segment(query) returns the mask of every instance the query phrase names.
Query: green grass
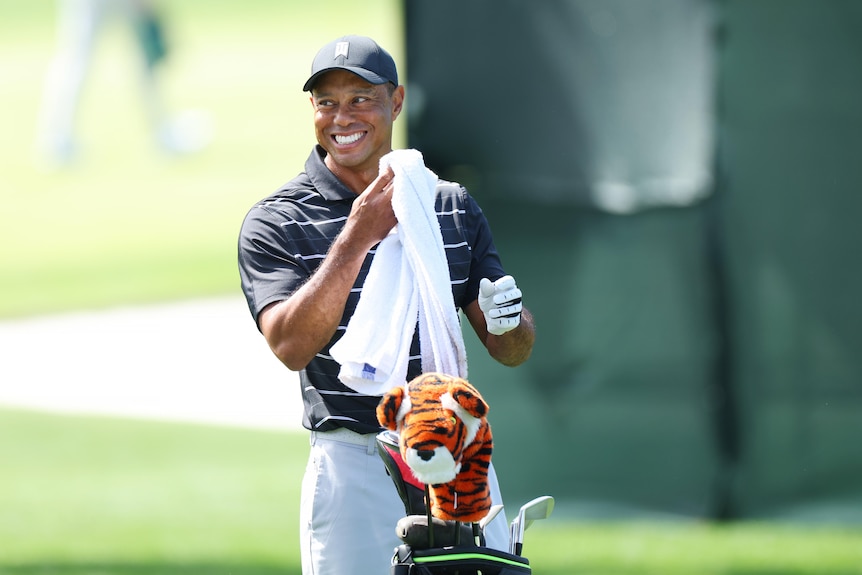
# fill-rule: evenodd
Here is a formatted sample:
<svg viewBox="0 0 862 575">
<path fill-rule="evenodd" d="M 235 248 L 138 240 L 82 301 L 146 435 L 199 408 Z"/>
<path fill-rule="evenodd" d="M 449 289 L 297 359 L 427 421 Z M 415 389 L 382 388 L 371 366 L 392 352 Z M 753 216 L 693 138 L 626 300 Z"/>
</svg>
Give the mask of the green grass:
<svg viewBox="0 0 862 575">
<path fill-rule="evenodd" d="M 53 415 L 0 409 L 0 575 L 268 575 L 299 572 L 298 523 L 299 486 L 308 449 L 305 432 L 272 432 L 95 417 Z M 763 524 L 718 525 L 693 522 L 637 522 L 589 523 L 554 517 L 534 525 L 526 534 L 525 551 L 536 573 L 549 575 L 862 575 L 862 530 Z"/>
<path fill-rule="evenodd" d="M 166 157 L 152 147 L 139 98 L 135 55 L 128 31 L 118 26 L 109 28 L 99 42 L 80 110 L 79 134 L 84 153 L 75 168 L 54 173 L 40 170 L 33 153 L 42 81 L 53 50 L 53 1 L 0 2 L 0 185 L 0 317 L 231 292 L 237 293 L 236 239 L 241 220 L 250 206 L 299 172 L 314 141 L 308 98 L 301 90 L 315 50 L 334 37 L 349 32 L 375 36 L 402 60 L 399 1 L 378 0 L 360 5 L 344 0 L 317 3 L 274 0 L 180 0 L 165 3 L 172 52 L 162 74 L 162 86 L 170 110 L 202 110 L 212 118 L 215 132 L 213 143 L 201 153 L 181 158 Z"/>
<path fill-rule="evenodd" d="M 855 529 L 823 528 L 767 524 L 737 524 L 721 525 L 683 522 L 641 523 L 622 522 L 609 524 L 538 524 L 526 533 L 524 553 L 530 558 L 536 573 L 595 575 L 847 575 L 862 573 L 862 531 Z"/>
<path fill-rule="evenodd" d="M 252 573 L 299 572 L 297 550 L 299 482 L 308 449 L 306 434 L 236 430 L 213 427 L 36 414 L 0 410 L 0 459 L 3 463 L 0 492 L 0 573 Z"/>
</svg>

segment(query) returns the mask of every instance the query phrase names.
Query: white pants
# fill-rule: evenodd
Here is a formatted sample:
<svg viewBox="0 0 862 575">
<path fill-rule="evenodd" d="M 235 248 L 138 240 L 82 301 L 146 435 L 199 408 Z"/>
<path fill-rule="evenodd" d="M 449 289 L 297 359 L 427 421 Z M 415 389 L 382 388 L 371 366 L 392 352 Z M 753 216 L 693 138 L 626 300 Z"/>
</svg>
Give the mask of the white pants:
<svg viewBox="0 0 862 575">
<path fill-rule="evenodd" d="M 342 431 L 333 433 L 312 433 L 310 454 L 302 485 L 300 513 L 300 540 L 303 575 L 385 575 L 389 573 L 394 549 L 401 543 L 395 532 L 396 523 L 405 513 L 404 506 L 377 452 L 374 434 L 362 435 Z M 488 546 L 502 550 L 508 548 L 508 532 L 505 517 L 503 512 L 484 530 Z M 502 502 L 495 472 L 492 466 L 488 477 L 494 504 Z"/>
</svg>

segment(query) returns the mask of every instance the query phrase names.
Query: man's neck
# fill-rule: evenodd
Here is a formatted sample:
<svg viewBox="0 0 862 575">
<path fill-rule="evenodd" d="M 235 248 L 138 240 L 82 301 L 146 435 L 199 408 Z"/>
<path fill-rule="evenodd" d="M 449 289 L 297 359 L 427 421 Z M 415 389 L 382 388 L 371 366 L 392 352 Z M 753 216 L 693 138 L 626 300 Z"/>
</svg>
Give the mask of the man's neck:
<svg viewBox="0 0 862 575">
<path fill-rule="evenodd" d="M 336 177 L 349 189 L 357 195 L 361 194 L 371 183 L 377 177 L 379 169 L 376 162 L 373 167 L 363 168 L 349 168 L 339 165 L 332 161 L 330 156 L 327 155 L 324 160 L 325 164 Z"/>
</svg>

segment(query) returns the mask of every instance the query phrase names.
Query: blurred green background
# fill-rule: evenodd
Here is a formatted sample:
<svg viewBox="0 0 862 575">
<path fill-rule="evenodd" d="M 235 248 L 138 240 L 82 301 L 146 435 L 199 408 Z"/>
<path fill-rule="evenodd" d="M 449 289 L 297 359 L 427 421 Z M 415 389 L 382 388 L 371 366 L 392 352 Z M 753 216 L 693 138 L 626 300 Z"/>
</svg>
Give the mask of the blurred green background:
<svg viewBox="0 0 862 575">
<path fill-rule="evenodd" d="M 528 532 L 526 551 L 538 573 L 774 575 L 862 573 L 862 453 L 854 443 L 862 431 L 858 249 L 859 181 L 862 5 L 852 0 L 558 0 L 461 0 L 300 3 L 275 0 L 173 0 L 163 7 L 170 52 L 160 76 L 169 109 L 198 111 L 211 121 L 214 138 L 205 150 L 183 157 L 166 156 L 153 147 L 141 107 L 133 40 L 128 30 L 114 26 L 101 38 L 80 113 L 81 160 L 63 171 L 44 170 L 33 155 L 42 82 L 54 47 L 54 4 L 48 0 L 2 1 L 0 10 L 0 319 L 237 293 L 236 234 L 247 208 L 298 172 L 314 140 L 303 82 L 314 50 L 344 32 L 372 35 L 393 52 L 408 83 L 407 113 L 395 145 L 420 147 L 433 170 L 468 184 L 488 214 L 506 266 L 515 275 L 537 320 L 539 337 L 532 361 L 513 371 L 493 365 L 470 337 L 471 373 L 489 399 L 497 444 L 495 457 L 510 508 L 542 492 L 558 497 L 555 519 Z M 306 451 L 304 434 L 37 414 L 3 409 L 0 419 L 0 573 L 12 575 L 125 573 L 266 575 L 299 570 L 295 546 L 298 487 Z"/>
<path fill-rule="evenodd" d="M 324 4 L 260 0 L 241 2 L 184 0 L 162 3 L 169 55 L 158 73 L 167 108 L 175 112 L 198 111 L 210 117 L 214 133 L 212 144 L 199 153 L 181 157 L 164 156 L 153 144 L 145 118 L 139 79 L 139 56 L 132 31 L 121 21 L 107 27 L 98 39 L 92 69 L 84 87 L 79 117 L 80 160 L 69 168 L 55 172 L 42 170 L 34 153 L 37 122 L 44 78 L 55 47 L 54 28 L 55 6 L 52 1 L 0 2 L 0 196 L 3 205 L 0 214 L 0 318 L 65 310 L 237 291 L 236 238 L 243 214 L 256 202 L 300 171 L 314 139 L 307 94 L 300 91 L 320 39 L 341 35 L 344 30 L 364 30 L 402 56 L 398 1 L 378 0 L 359 12 L 345 2 Z"/>
<path fill-rule="evenodd" d="M 423 95 L 423 107 L 410 116 L 409 141 L 441 175 L 467 182 L 488 215 L 507 269 L 516 277 L 537 322 L 537 342 L 531 360 L 513 371 L 496 366 L 477 349 L 471 349 L 471 376 L 482 385 L 499 420 L 497 460 L 508 492 L 522 496 L 535 489 L 563 495 L 578 516 L 633 517 L 667 514 L 703 518 L 841 522 L 862 522 L 862 452 L 854 442 L 862 433 L 862 312 L 862 258 L 856 222 L 862 213 L 862 164 L 855 160 L 862 150 L 862 3 L 851 0 L 570 0 L 544 3 L 441 0 L 406 2 L 407 50 L 411 92 Z M 437 31 L 445 26 L 451 41 L 439 45 Z"/>
</svg>

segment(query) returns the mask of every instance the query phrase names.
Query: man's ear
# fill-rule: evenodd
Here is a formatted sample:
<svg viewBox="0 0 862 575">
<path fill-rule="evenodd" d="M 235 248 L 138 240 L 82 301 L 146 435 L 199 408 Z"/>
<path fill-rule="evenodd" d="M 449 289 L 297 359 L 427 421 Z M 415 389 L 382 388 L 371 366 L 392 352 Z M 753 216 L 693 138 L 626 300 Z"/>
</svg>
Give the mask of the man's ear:
<svg viewBox="0 0 862 575">
<path fill-rule="evenodd" d="M 397 386 L 386 393 L 381 400 L 376 409 L 377 419 L 381 426 L 391 430 L 396 430 L 399 422 L 399 412 L 405 393 L 405 389 L 401 386 Z"/>
<path fill-rule="evenodd" d="M 394 90 L 392 95 L 393 105 L 393 111 L 392 120 L 394 121 L 400 114 L 403 108 L 405 97 L 405 90 L 403 85 L 398 85 Z"/>
</svg>

